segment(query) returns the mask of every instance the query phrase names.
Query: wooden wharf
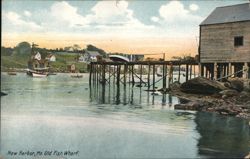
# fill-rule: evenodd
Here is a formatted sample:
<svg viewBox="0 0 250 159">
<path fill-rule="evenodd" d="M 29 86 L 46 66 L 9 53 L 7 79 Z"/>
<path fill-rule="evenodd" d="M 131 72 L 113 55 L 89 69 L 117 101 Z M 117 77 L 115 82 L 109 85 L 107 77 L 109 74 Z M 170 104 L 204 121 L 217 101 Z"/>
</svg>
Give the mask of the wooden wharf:
<svg viewBox="0 0 250 159">
<path fill-rule="evenodd" d="M 105 90 L 105 84 L 112 84 L 119 88 L 122 83 L 125 89 L 127 84 L 134 86 L 136 83 L 138 87 L 147 87 L 147 91 L 156 91 L 156 86 L 155 84 L 162 80 L 162 90 L 165 91 L 168 89 L 170 84 L 173 83 L 173 72 L 174 74 L 173 67 L 178 67 L 178 78 L 176 78 L 176 81 L 180 82 L 180 76 L 183 75 L 187 81 L 198 74 L 195 71 L 195 67 L 199 65 L 199 62 L 192 60 L 194 61 L 147 61 L 125 62 L 107 62 L 103 61 L 95 62 L 91 62 L 89 68 L 89 85 L 97 85 L 101 84 Z M 162 74 L 160 79 L 156 80 L 157 72 L 156 67 L 162 67 Z M 181 67 L 185 66 L 185 75 L 181 74 Z M 142 78 L 142 75 L 146 75 L 146 79 Z M 136 77 L 139 81 L 139 82 L 135 82 Z M 167 84 L 167 79 L 168 81 L 168 87 Z"/>
</svg>

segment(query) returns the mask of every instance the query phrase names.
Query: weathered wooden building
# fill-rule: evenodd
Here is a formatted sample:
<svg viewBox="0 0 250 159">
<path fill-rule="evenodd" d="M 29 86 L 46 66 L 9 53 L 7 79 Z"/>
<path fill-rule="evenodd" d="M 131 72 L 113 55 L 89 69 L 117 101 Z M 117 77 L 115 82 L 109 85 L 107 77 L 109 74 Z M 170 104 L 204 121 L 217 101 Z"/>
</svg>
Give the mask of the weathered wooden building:
<svg viewBox="0 0 250 159">
<path fill-rule="evenodd" d="M 200 39 L 199 50 L 200 70 L 201 76 L 205 76 L 212 79 L 220 79 L 224 77 L 232 76 L 237 77 L 250 78 L 250 74 L 249 70 L 250 64 L 250 3 L 241 4 L 216 8 L 200 25 Z"/>
</svg>

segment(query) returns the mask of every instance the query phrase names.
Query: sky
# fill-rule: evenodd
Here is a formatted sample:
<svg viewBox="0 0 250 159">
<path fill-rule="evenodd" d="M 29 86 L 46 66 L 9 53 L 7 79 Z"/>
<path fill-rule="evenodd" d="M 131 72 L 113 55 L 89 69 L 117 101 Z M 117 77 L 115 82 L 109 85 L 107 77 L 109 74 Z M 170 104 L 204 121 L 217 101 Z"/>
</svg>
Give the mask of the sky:
<svg viewBox="0 0 250 159">
<path fill-rule="evenodd" d="M 62 48 L 76 44 L 84 48 L 89 44 L 92 44 L 103 49 L 107 52 L 139 53 L 148 54 L 159 54 L 166 53 L 167 57 L 187 55 L 194 55 L 198 53 L 199 33 L 199 24 L 217 7 L 243 3 L 250 2 L 247 0 L 207 0 L 197 1 L 159 0 L 137 0 L 97 1 L 89 0 L 81 1 L 67 0 L 69 1 L 37 0 L 2 0 L 2 45 L 8 47 L 16 46 L 20 42 L 24 41 L 37 43 L 40 47 L 53 48 Z"/>
</svg>

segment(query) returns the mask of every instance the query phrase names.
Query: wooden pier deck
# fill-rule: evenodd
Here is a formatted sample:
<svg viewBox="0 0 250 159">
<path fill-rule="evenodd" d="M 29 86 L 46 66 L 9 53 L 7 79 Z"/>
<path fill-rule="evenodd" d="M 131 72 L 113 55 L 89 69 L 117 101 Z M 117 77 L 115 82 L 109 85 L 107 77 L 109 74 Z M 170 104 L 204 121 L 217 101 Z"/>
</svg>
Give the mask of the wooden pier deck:
<svg viewBox="0 0 250 159">
<path fill-rule="evenodd" d="M 89 82 L 90 86 L 93 85 L 97 85 L 101 84 L 104 88 L 107 83 L 110 84 L 113 80 L 113 84 L 119 88 L 121 83 L 125 88 L 128 83 L 132 83 L 133 87 L 135 84 L 135 78 L 139 79 L 139 82 L 137 82 L 137 86 L 140 87 L 144 86 L 147 87 L 147 90 L 155 90 L 155 84 L 162 80 L 162 90 L 165 91 L 173 81 L 173 77 L 174 67 L 176 73 L 176 68 L 177 66 L 178 76 L 177 81 L 180 82 L 181 71 L 184 67 L 185 73 L 185 79 L 186 81 L 197 75 L 195 69 L 199 63 L 195 61 L 147 61 L 125 62 L 110 62 L 100 61 L 98 62 L 91 62 L 89 68 Z M 158 68 L 160 67 L 162 71 L 161 75 L 157 74 L 156 68 Z M 156 81 L 156 76 L 162 77 Z M 146 75 L 146 79 L 141 77 Z M 168 87 L 167 85 L 168 82 Z"/>
</svg>

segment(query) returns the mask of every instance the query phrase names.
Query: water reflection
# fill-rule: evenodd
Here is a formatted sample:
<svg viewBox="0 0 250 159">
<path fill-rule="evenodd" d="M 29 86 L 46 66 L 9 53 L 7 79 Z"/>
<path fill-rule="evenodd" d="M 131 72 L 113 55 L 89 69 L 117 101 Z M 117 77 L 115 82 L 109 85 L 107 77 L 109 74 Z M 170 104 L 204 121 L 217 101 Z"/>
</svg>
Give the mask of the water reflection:
<svg viewBox="0 0 250 159">
<path fill-rule="evenodd" d="M 152 92 L 147 91 L 146 92 L 144 87 L 135 87 L 129 83 L 129 84 L 125 85 L 122 87 L 118 86 L 120 85 L 104 84 L 106 85 L 99 84 L 95 85 L 95 84 L 90 86 L 89 97 L 90 95 L 90 101 L 92 102 L 96 102 L 99 104 L 108 104 L 121 105 L 119 104 L 128 105 L 139 105 L 143 104 L 150 105 L 161 105 L 162 107 L 169 106 L 171 107 L 173 103 L 179 103 L 179 99 L 170 95 L 171 94 L 162 94 L 158 95 L 156 94 L 152 94 Z"/>
<path fill-rule="evenodd" d="M 250 149 L 250 134 L 248 122 L 244 120 L 238 118 L 230 117 L 225 117 L 212 113 L 197 112 L 195 119 L 197 125 L 196 130 L 200 133 L 201 137 L 198 141 L 199 154 L 205 156 L 223 158 L 242 158 L 249 153 Z"/>
<path fill-rule="evenodd" d="M 144 91 L 145 87 L 133 87 L 132 84 L 127 84 L 126 87 L 121 84 L 118 90 L 116 83 L 106 84 L 104 89 L 101 84 L 97 85 L 93 84 L 88 90 L 88 77 L 81 79 L 73 79 L 66 74 L 60 74 L 50 77 L 45 81 L 35 81 L 24 74 L 16 77 L 3 76 L 2 85 L 2 90 L 8 94 L 8 95 L 1 98 L 1 121 L 2 127 L 1 131 L 2 135 L 0 153 L 5 155 L 8 150 L 51 150 L 62 150 L 70 148 L 80 150 L 80 154 L 79 158 L 178 158 L 233 157 L 241 157 L 247 154 L 249 150 L 249 127 L 247 122 L 240 119 L 228 117 L 223 117 L 213 114 L 188 111 L 182 111 L 162 110 L 165 109 L 173 109 L 173 105 L 179 102 L 186 102 L 166 94 L 154 96 L 150 92 Z M 21 91 L 23 95 L 16 93 Z"/>
</svg>

